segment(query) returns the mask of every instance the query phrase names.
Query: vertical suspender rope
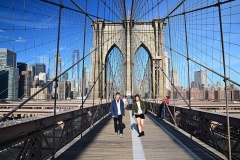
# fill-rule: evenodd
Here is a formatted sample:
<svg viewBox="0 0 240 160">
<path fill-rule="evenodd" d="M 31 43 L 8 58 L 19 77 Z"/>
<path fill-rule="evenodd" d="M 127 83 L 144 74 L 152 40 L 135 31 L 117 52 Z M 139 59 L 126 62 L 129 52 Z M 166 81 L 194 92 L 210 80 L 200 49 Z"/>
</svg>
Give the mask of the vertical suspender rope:
<svg viewBox="0 0 240 160">
<path fill-rule="evenodd" d="M 94 71 L 93 76 L 94 74 L 93 78 L 94 76 L 93 80 L 94 79 L 93 87 L 94 85 L 93 90 L 93 98 L 92 96 L 93 100 L 93 106 L 96 104 L 94 102 L 95 98 L 95 89 L 96 91 L 95 86 L 96 82 L 95 81 L 96 71 L 95 67 L 96 69 L 97 56 L 97 54 L 96 56 L 98 49 L 99 51 L 98 44 L 98 39 L 99 35 L 98 26 L 98 19 L 97 17 L 97 22 L 92 22 L 94 23 L 95 39 L 95 48 L 97 48 L 97 50 L 95 50 L 94 59 L 95 63 L 94 61 Z M 99 0 L 98 0 L 97 9 L 97 16 L 98 18 L 99 6 Z"/>
<path fill-rule="evenodd" d="M 84 71 L 85 72 L 84 68 L 85 66 L 84 60 L 83 58 L 82 73 L 82 86 L 81 84 L 82 88 L 82 102 L 80 110 L 81 108 L 81 114 L 83 114 L 83 107 L 84 101 L 83 96 L 84 98 L 83 92 L 84 94 L 84 87 L 83 89 L 85 76 L 84 73 L 85 75 Z M 83 57 L 85 57 L 86 37 L 86 30 L 87 16 L 88 15 L 84 14 L 84 33 L 83 48 Z M 82 137 L 82 132 L 83 134 L 82 127 L 82 121 L 83 117 L 81 117 L 81 139 Z M 86 2 L 86 7 L 85 11 L 87 12 L 88 6 L 88 0 L 84 1 Z"/>
<path fill-rule="evenodd" d="M 55 131 L 56 123 L 56 105 L 57 95 L 58 79 L 58 60 L 59 54 L 60 44 L 61 22 L 62 6 L 61 8 L 62 2 L 62 0 L 60 0 L 59 12 L 58 23 L 58 29 L 57 46 L 56 61 L 55 68 L 56 66 L 55 79 L 55 84 L 54 101 L 54 117 L 53 121 L 54 119 L 53 135 L 53 146 L 52 157 L 53 159 L 56 151 Z"/>
<path fill-rule="evenodd" d="M 231 143 L 230 128 L 229 111 L 228 105 L 228 101 L 227 86 L 227 80 L 228 80 L 226 76 L 226 68 L 225 55 L 224 42 L 223 33 L 221 11 L 220 0 L 218 0 L 218 5 L 219 21 L 220 32 L 221 40 L 221 44 L 222 54 L 223 62 L 224 78 L 225 91 L 226 107 L 227 121 L 227 125 L 228 141 L 228 159 L 230 160 L 232 159 L 231 154 Z"/>
<path fill-rule="evenodd" d="M 171 85 L 172 95 L 173 95 L 174 109 L 174 118 L 176 122 L 175 109 L 175 105 L 176 107 L 175 102 L 175 95 L 174 97 L 175 89 L 175 85 L 173 71 L 173 61 L 172 57 L 173 59 L 172 48 L 172 43 L 171 34 L 170 23 L 170 19 L 169 17 L 167 18 L 168 22 L 168 33 L 169 37 L 170 53 L 171 73 L 169 74 L 171 74 L 170 78 L 171 76 L 171 82 L 170 80 Z M 168 0 L 167 1 L 167 11 L 169 12 L 168 4 Z"/>
<path fill-rule="evenodd" d="M 189 97 L 189 101 L 190 117 L 190 126 L 192 125 L 191 122 L 192 122 L 191 119 L 192 115 L 191 100 L 191 92 L 190 77 L 190 73 L 189 60 L 189 56 L 188 41 L 187 31 L 186 20 L 185 5 L 185 0 L 183 3 L 184 16 L 183 14 L 184 18 L 184 25 L 185 35 L 186 49 L 187 57 L 188 73 L 188 83 L 189 91 L 189 95 L 188 99 Z M 190 135 L 192 139 L 192 134 L 190 134 Z"/>
<path fill-rule="evenodd" d="M 130 70 L 132 74 L 133 68 L 133 64 L 132 60 L 133 62 L 132 55 L 132 29 L 133 17 L 132 13 L 133 15 L 133 8 L 135 0 L 132 0 L 131 13 L 130 18 L 129 25 L 127 25 L 127 30 L 129 26 L 129 39 L 128 39 L 129 41 L 130 49 L 129 53 L 126 54 L 130 54 Z M 133 84 L 133 77 L 131 73 L 130 76 L 131 76 L 130 78 L 131 84 L 130 82 L 131 94 L 131 99 L 133 96 L 133 89 L 132 84 L 133 86 L 132 82 Z"/>
</svg>

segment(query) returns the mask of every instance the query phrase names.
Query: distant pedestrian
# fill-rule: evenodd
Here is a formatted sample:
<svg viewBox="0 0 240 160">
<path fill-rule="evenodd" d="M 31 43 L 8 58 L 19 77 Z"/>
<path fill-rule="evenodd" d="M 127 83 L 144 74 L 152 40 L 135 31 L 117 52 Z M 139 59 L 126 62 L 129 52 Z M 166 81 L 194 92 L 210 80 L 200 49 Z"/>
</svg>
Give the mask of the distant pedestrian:
<svg viewBox="0 0 240 160">
<path fill-rule="evenodd" d="M 132 105 L 132 115 L 134 119 L 134 117 L 136 118 L 139 132 L 138 138 L 139 137 L 146 135 L 144 133 L 144 121 L 145 117 L 146 107 L 145 103 L 142 101 L 141 100 L 139 94 L 136 94 L 135 97 L 134 103 Z"/>
<path fill-rule="evenodd" d="M 114 100 L 112 100 L 110 108 L 112 117 L 113 117 L 114 123 L 114 125 L 115 135 L 118 136 L 118 126 L 117 121 L 119 124 L 119 131 L 121 139 L 123 136 L 123 130 L 122 119 L 125 115 L 125 112 L 123 100 L 120 99 L 120 93 L 118 92 L 117 91 L 116 96 Z"/>
<path fill-rule="evenodd" d="M 165 118 L 165 113 L 166 105 L 170 104 L 169 103 L 169 98 L 171 97 L 167 96 L 162 100 L 162 103 L 160 104 L 159 117 L 160 118 L 164 120 Z"/>
<path fill-rule="evenodd" d="M 125 110 L 126 109 L 128 104 L 128 102 L 126 98 L 126 96 L 124 96 L 123 100 L 122 98 L 124 105 Z"/>
<path fill-rule="evenodd" d="M 128 103 L 127 110 L 132 110 L 132 102 L 133 104 L 132 96 L 127 99 Z"/>
</svg>

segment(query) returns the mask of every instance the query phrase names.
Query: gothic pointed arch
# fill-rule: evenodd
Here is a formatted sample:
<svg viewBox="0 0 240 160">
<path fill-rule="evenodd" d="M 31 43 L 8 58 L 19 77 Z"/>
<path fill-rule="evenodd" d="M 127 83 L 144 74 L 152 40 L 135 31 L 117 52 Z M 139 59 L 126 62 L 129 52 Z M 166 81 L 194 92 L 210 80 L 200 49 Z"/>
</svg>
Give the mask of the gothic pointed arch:
<svg viewBox="0 0 240 160">
<path fill-rule="evenodd" d="M 134 64 L 133 69 L 134 70 L 136 70 L 132 72 L 134 73 L 133 78 L 134 76 L 133 80 L 134 92 L 137 92 L 139 95 L 139 91 L 144 97 L 148 98 L 152 97 L 153 89 L 153 85 L 150 84 L 153 84 L 153 66 L 152 68 L 153 63 L 153 59 L 150 51 L 147 46 L 143 43 L 141 43 L 134 54 L 133 57 Z M 143 58 L 143 59 L 141 60 L 144 60 L 140 63 L 135 63 L 136 58 Z M 149 88 L 147 89 L 140 89 L 142 88 Z M 145 87 L 140 87 L 139 89 L 139 86 L 143 86 Z M 146 56 L 148 56 L 144 58 L 142 57 Z M 142 53 L 145 54 L 143 55 L 141 55 Z M 139 73 L 142 72 L 144 73 Z M 145 78 L 148 77 L 147 79 Z M 151 85 L 148 85 L 149 84 Z"/>
<path fill-rule="evenodd" d="M 107 59 L 109 55 L 114 48 L 116 48 L 121 52 L 119 53 L 123 54 L 119 47 L 114 43 L 109 49 L 106 55 L 105 60 L 105 64 L 107 61 Z"/>
</svg>

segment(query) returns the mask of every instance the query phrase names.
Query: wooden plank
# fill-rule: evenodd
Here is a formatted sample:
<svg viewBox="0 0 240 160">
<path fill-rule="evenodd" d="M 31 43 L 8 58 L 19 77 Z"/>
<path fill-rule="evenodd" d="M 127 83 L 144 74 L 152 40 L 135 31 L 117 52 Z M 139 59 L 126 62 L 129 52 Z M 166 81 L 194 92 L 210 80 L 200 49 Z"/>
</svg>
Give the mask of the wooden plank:
<svg viewBox="0 0 240 160">
<path fill-rule="evenodd" d="M 131 160 L 133 159 L 132 150 L 132 145 L 131 130 L 129 118 L 129 114 L 126 114 L 126 117 L 123 118 L 123 122 L 125 127 L 123 131 L 123 139 L 118 136 L 116 138 L 114 131 L 114 126 L 112 118 L 110 116 L 103 120 L 98 124 L 88 133 L 81 139 L 80 139 L 75 143 L 68 149 L 64 151 L 61 151 L 56 154 L 58 160 L 75 159 L 75 160 L 80 159 L 82 160 L 87 159 L 87 160 L 92 159 L 105 159 L 103 160 L 110 159 L 122 160 L 127 159 Z"/>
<path fill-rule="evenodd" d="M 155 127 L 152 128 L 152 130 L 156 130 L 154 135 L 153 135 L 156 142 L 152 141 L 150 144 L 152 144 L 157 142 L 159 143 L 155 145 L 162 148 L 154 151 L 159 152 L 160 159 L 197 159 L 206 159 L 210 160 L 223 159 L 217 155 L 210 150 L 210 146 L 207 148 L 193 140 L 170 125 L 164 121 L 160 120 L 155 116 L 150 113 L 148 113 L 148 117 L 152 120 L 151 123 L 154 123 Z M 195 157 L 191 158 L 183 154 L 184 151 L 190 155 Z M 142 141 L 143 145 L 147 145 L 144 142 L 144 138 Z M 161 133 L 157 133 L 159 132 L 157 128 L 159 128 L 159 130 L 162 130 Z M 151 145 L 147 147 L 150 149 Z M 172 145 L 175 143 L 176 146 Z M 148 143 L 149 144 L 148 140 L 146 143 Z M 166 139 L 171 138 L 168 140 Z M 148 133 L 147 131 L 146 134 Z M 151 159 L 153 158 L 148 158 Z"/>
<path fill-rule="evenodd" d="M 179 159 L 194 159 L 194 157 L 190 154 L 180 145 L 171 137 L 161 128 L 157 126 L 156 125 L 148 116 L 146 116 L 145 121 L 145 136 L 141 138 L 142 144 L 143 146 L 146 159 L 172 159 L 170 160 Z"/>
<path fill-rule="evenodd" d="M 122 120 L 125 125 L 123 138 L 117 137 L 114 135 L 113 122 L 112 118 L 108 117 L 103 120 L 98 124 L 89 132 L 82 138 L 79 137 L 69 144 L 70 147 L 61 149 L 56 155 L 56 159 L 60 160 L 71 159 L 105 159 L 117 159 L 121 160 L 128 159 L 133 159 L 133 152 L 132 139 L 131 129 L 137 129 L 134 125 L 131 128 L 130 117 L 128 111 L 126 111 L 126 117 Z M 183 160 L 194 159 L 199 156 L 200 158 L 207 159 L 217 159 L 219 158 L 209 151 L 209 155 L 207 150 L 201 149 L 186 136 L 182 134 L 164 122 L 159 122 L 164 125 L 169 127 L 170 132 L 174 132 L 174 135 L 179 135 L 175 137 L 177 137 L 178 141 L 186 141 L 183 146 L 194 146 L 188 150 L 185 148 L 166 132 L 166 130 L 157 125 L 152 119 L 146 116 L 145 123 L 145 136 L 140 138 L 145 156 L 146 159 L 156 160 L 163 159 L 178 159 Z M 189 153 L 193 151 L 194 155 Z M 155 120 L 159 121 L 155 116 Z M 194 157 L 195 153 L 198 156 Z"/>
</svg>

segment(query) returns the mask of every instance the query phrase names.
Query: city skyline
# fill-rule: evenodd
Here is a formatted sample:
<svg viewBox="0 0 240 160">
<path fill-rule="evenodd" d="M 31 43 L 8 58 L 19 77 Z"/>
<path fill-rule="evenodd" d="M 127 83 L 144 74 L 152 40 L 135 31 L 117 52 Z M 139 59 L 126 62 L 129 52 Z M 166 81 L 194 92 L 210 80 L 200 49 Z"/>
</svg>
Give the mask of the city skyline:
<svg viewBox="0 0 240 160">
<path fill-rule="evenodd" d="M 15 62 L 22 62 L 30 66 L 31 64 L 44 63 L 46 66 L 46 73 L 48 76 L 55 70 L 55 54 L 58 52 L 62 62 L 59 70 L 65 71 L 68 67 L 72 65 L 73 61 L 72 53 L 77 49 L 79 52 L 79 57 L 74 59 L 80 59 L 85 55 L 90 55 L 85 59 L 84 66 L 92 72 L 90 60 L 92 54 L 89 53 L 94 50 L 93 45 L 93 36 L 92 21 L 89 19 L 86 20 L 87 29 L 86 30 L 87 38 L 77 29 L 85 27 L 83 23 L 84 15 L 80 15 L 76 16 L 74 12 L 69 12 L 69 15 L 75 17 L 69 19 L 64 12 L 61 18 L 61 25 L 60 27 L 61 33 L 58 46 L 58 15 L 56 13 L 59 8 L 52 5 L 41 11 L 42 2 L 30 2 L 26 5 L 25 3 L 13 3 L 7 1 L 2 4 L 0 12 L 6 19 L 0 19 L 0 48 L 6 48 L 16 53 L 17 57 Z M 178 74 L 175 81 L 180 83 L 176 85 L 186 88 L 194 79 L 194 72 L 200 70 L 208 70 L 208 81 L 210 85 L 220 82 L 223 86 L 223 78 L 217 74 L 223 75 L 222 51 L 218 49 L 221 48 L 219 29 L 219 25 L 214 25 L 208 30 L 203 29 L 205 25 L 213 23 L 218 24 L 213 14 L 207 10 L 203 10 L 202 19 L 191 20 L 191 16 L 186 17 L 187 22 L 193 25 L 195 29 L 188 28 L 188 37 L 191 41 L 188 47 L 181 41 L 183 36 L 177 37 L 178 43 L 172 40 L 172 46 L 176 49 L 170 51 L 169 47 L 164 47 L 164 52 L 168 53 L 170 65 L 166 67 L 175 69 Z M 224 26 L 223 38 L 232 43 L 223 43 L 229 47 L 225 47 L 226 63 L 226 76 L 238 83 L 240 79 L 238 68 L 240 68 L 237 44 L 240 39 L 239 35 L 225 32 L 231 28 L 234 33 L 238 33 L 238 27 L 229 25 L 229 17 L 231 16 L 231 23 L 238 22 L 236 17 L 226 11 L 222 12 L 230 15 L 222 18 L 223 22 L 228 24 Z M 169 46 L 169 36 L 168 28 L 171 29 L 173 34 L 178 32 L 185 33 L 183 25 L 175 28 L 174 20 L 171 26 L 167 22 L 164 34 L 165 42 L 165 46 Z M 161 15 L 157 11 L 153 11 L 153 17 L 150 19 L 139 19 L 137 20 L 151 21 L 155 18 L 160 18 L 166 16 L 168 11 L 164 6 Z M 108 13 L 99 8 L 97 15 L 106 19 L 119 23 L 122 19 L 117 16 L 116 19 L 109 19 Z M 142 61 L 142 65 L 146 67 L 148 52 L 141 55 Z M 96 15 L 97 11 L 88 5 L 87 12 Z M 203 65 L 201 66 L 191 61 L 188 65 L 186 59 L 187 51 L 189 58 Z M 143 80 L 144 71 L 139 69 L 137 78 Z M 74 68 L 68 71 L 68 81 L 73 76 Z M 174 7 L 177 2 L 169 2 L 170 10 Z M 77 70 L 78 80 L 82 74 L 82 69 Z M 85 1 L 77 1 L 81 6 L 85 7 Z M 196 29 L 201 36 L 201 39 L 196 37 Z M 232 8 L 230 13 L 236 13 L 236 8 Z M 130 8 L 131 4 L 127 1 L 126 8 Z M 83 67 L 83 63 L 79 63 L 78 69 Z M 219 31 L 216 33 L 211 33 L 212 30 Z M 210 17 L 206 19 L 208 11 Z M 33 10 L 34 6 L 40 9 Z M 200 49 L 197 44 L 202 44 Z M 190 77 L 188 80 L 188 68 Z M 33 71 L 31 74 L 37 75 Z M 157 53 L 149 53 L 150 55 Z M 237 2 L 233 2 L 235 5 Z"/>
<path fill-rule="evenodd" d="M 0 80 L 1 84 L 0 91 L 0 100 L 6 100 L 15 101 L 23 98 L 27 98 L 35 93 L 41 89 L 50 80 L 55 77 L 47 77 L 47 73 L 48 69 L 47 69 L 45 64 L 43 63 L 28 64 L 21 62 L 16 61 L 17 54 L 5 48 L 0 48 L 0 55 L 1 59 L 0 64 Z M 71 97 L 75 99 L 80 96 L 87 94 L 87 90 L 91 82 L 86 82 L 86 78 L 89 81 L 91 80 L 90 75 L 88 70 L 84 66 L 84 81 L 81 80 L 81 78 L 75 82 L 73 93 L 69 93 L 65 89 L 66 93 L 62 93 L 61 84 L 66 83 L 70 84 L 71 81 L 68 78 L 68 74 L 66 73 L 62 75 L 59 79 L 59 83 L 60 87 L 57 94 L 58 98 L 62 99 Z M 45 100 L 50 99 L 54 95 L 53 93 L 54 89 L 54 85 L 50 85 L 53 87 L 48 87 L 46 88 L 36 96 L 33 98 L 36 100 Z M 61 58 L 55 56 L 55 60 L 58 60 L 58 75 L 60 75 L 62 71 L 61 70 L 61 62 L 62 62 Z M 81 87 L 84 88 L 82 93 Z M 82 87 L 82 81 L 84 84 Z M 68 88 L 72 88 L 69 86 L 68 84 Z M 68 96 L 63 96 L 65 94 Z M 72 77 L 71 79 L 75 80 Z"/>
</svg>

